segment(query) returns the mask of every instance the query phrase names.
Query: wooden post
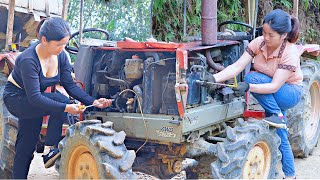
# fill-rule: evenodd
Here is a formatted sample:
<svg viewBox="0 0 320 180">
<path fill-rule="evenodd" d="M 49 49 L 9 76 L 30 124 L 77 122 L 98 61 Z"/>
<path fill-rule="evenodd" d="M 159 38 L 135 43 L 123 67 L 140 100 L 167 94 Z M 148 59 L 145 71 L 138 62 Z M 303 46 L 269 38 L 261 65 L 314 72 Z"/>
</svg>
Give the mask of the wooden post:
<svg viewBox="0 0 320 180">
<path fill-rule="evenodd" d="M 297 18 L 298 18 L 298 13 L 299 7 L 298 9 L 299 5 L 299 0 L 293 0 L 293 14 L 292 15 Z"/>
<path fill-rule="evenodd" d="M 6 44 L 5 48 L 9 47 L 7 46 L 11 44 L 12 44 L 13 29 L 14 21 L 14 17 L 15 9 L 14 11 L 15 4 L 15 0 L 9 0 L 8 17 L 7 23 L 6 38 Z"/>
<path fill-rule="evenodd" d="M 69 0 L 64 0 L 63 3 L 62 18 L 66 20 L 67 17 L 68 9 Z"/>
</svg>

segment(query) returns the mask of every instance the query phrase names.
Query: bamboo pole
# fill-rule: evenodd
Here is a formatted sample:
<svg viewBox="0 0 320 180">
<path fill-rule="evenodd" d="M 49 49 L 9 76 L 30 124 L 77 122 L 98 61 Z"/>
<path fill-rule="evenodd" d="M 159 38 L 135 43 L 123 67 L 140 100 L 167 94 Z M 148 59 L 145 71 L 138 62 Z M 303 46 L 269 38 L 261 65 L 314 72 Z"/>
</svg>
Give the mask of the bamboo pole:
<svg viewBox="0 0 320 180">
<path fill-rule="evenodd" d="M 64 0 L 63 3 L 62 18 L 66 20 L 68 11 L 69 0 Z"/>
<path fill-rule="evenodd" d="M 79 35 L 79 40 L 80 44 L 82 43 L 83 33 L 83 20 L 84 6 L 84 0 L 81 0 L 80 7 L 80 20 Z"/>
<path fill-rule="evenodd" d="M 298 18 L 298 13 L 299 7 L 298 9 L 299 4 L 299 0 L 293 0 L 293 14 L 292 15 L 297 18 Z"/>
<path fill-rule="evenodd" d="M 9 1 L 8 16 L 7 24 L 6 37 L 6 44 L 5 48 L 9 47 L 7 46 L 11 44 L 12 44 L 13 29 L 14 21 L 14 17 L 15 9 L 14 11 L 15 4 L 15 0 L 11 0 Z"/>
</svg>

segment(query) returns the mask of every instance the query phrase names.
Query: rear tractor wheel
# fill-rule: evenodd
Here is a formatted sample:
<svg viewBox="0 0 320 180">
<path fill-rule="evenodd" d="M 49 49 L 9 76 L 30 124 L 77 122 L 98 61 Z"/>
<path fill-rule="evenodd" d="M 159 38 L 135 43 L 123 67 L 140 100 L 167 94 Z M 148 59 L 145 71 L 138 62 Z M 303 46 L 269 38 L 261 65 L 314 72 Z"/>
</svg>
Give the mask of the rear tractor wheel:
<svg viewBox="0 0 320 180">
<path fill-rule="evenodd" d="M 132 172 L 132 165 L 135 159 L 136 155 L 133 150 L 127 150 L 124 144 L 126 134 L 122 131 L 117 133 L 112 128 L 112 123 L 108 122 L 101 124 L 100 120 L 85 120 L 87 121 L 78 122 L 74 125 L 68 128 L 65 138 L 59 143 L 59 147 L 61 154 L 61 158 L 56 161 L 56 169 L 58 170 L 61 179 L 130 179 L 135 178 L 136 174 Z"/>
<path fill-rule="evenodd" d="M 226 141 L 217 143 L 217 160 L 212 163 L 211 166 L 212 174 L 213 178 L 226 179 L 226 178 L 237 179 L 266 179 L 275 178 L 278 176 L 277 165 L 281 158 L 281 154 L 279 150 L 280 140 L 276 133 L 274 128 L 270 129 L 268 125 L 258 120 L 250 119 L 247 122 L 242 119 L 238 119 L 238 124 L 235 128 L 227 127 L 226 132 Z"/>
<path fill-rule="evenodd" d="M 303 96 L 301 100 L 298 105 L 288 110 L 288 115 L 289 139 L 295 157 L 299 157 L 304 158 L 308 156 L 316 145 L 318 141 L 320 134 L 320 110 L 319 112 L 320 106 L 320 67 L 319 63 L 312 61 L 306 61 L 301 64 L 302 69 L 303 73 L 303 83 L 304 89 Z"/>
<path fill-rule="evenodd" d="M 4 85 L 7 80 L 7 76 L 3 73 L 0 73 L 0 179 L 11 179 L 12 177 L 13 162 L 15 154 L 15 147 L 16 137 L 18 130 L 18 119 L 10 114 L 4 104 L 3 100 L 3 96 Z"/>
</svg>

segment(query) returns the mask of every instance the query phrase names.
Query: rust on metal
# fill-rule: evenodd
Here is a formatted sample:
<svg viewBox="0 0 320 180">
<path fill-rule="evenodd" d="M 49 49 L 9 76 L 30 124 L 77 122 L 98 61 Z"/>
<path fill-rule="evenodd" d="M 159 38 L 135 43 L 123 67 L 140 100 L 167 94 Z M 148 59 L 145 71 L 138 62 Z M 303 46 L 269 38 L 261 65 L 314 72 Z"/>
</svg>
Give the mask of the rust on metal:
<svg viewBox="0 0 320 180">
<path fill-rule="evenodd" d="M 225 67 L 221 64 L 217 63 L 216 64 L 212 58 L 209 48 L 208 50 L 207 48 L 206 53 L 207 63 L 211 69 L 212 68 L 213 70 L 217 70 L 219 72 L 223 70 Z"/>
<path fill-rule="evenodd" d="M 98 165 L 96 160 L 91 153 L 89 148 L 87 146 L 83 145 L 78 145 L 74 150 L 70 156 L 70 157 L 67 168 L 68 168 L 68 179 L 97 179 L 101 178 L 99 176 Z"/>
<path fill-rule="evenodd" d="M 202 41 L 202 45 L 212 45 L 217 43 L 217 0 L 202 0 L 202 6 L 201 21 L 201 25 L 202 29 L 201 31 Z"/>
<path fill-rule="evenodd" d="M 173 165 L 178 162 L 182 162 L 184 158 L 183 158 L 187 151 L 187 146 L 185 145 L 177 146 L 170 144 L 167 146 L 162 146 L 158 149 L 157 150 L 157 154 L 160 158 L 162 162 L 162 163 L 167 164 L 167 169 L 169 173 L 176 173 L 177 169 L 177 168 L 178 167 Z"/>
<path fill-rule="evenodd" d="M 248 154 L 246 163 L 244 165 L 242 175 L 243 175 L 242 179 L 267 179 L 268 177 L 271 166 L 271 156 L 272 156 L 270 148 L 267 143 L 266 143 L 262 141 L 258 141 L 249 152 Z"/>
</svg>

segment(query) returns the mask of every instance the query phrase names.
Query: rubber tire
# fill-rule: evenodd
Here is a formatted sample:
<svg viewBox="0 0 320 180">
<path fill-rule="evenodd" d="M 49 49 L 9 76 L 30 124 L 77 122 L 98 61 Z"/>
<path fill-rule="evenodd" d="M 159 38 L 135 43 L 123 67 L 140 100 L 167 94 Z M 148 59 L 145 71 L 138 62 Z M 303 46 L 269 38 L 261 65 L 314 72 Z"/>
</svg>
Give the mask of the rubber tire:
<svg viewBox="0 0 320 180">
<path fill-rule="evenodd" d="M 243 174 L 242 173 L 249 151 L 257 142 L 262 141 L 266 143 L 269 147 L 271 155 L 271 161 L 270 170 L 268 175 L 268 179 L 277 178 L 278 174 L 277 167 L 278 162 L 281 160 L 281 153 L 279 150 L 280 143 L 280 139 L 276 132 L 274 128 L 269 128 L 267 124 L 259 120 L 251 119 L 245 121 L 239 117 L 238 121 L 238 125 L 233 128 L 229 127 L 227 129 L 227 136 L 225 141 L 217 143 L 217 160 L 212 163 L 211 166 L 212 177 L 222 179 L 242 179 Z"/>
<path fill-rule="evenodd" d="M 127 150 L 123 142 L 125 138 L 125 133 L 122 131 L 118 133 L 112 129 L 112 123 L 108 122 L 101 124 L 101 120 L 86 120 L 81 122 L 77 122 L 75 125 L 71 126 L 67 129 L 66 135 L 64 139 L 60 141 L 59 145 L 59 149 L 61 153 L 61 157 L 57 160 L 55 166 L 60 175 L 60 179 L 68 179 L 69 176 L 68 171 L 68 162 L 70 161 L 70 157 L 75 148 L 80 145 L 84 145 L 89 149 L 92 156 L 96 158 L 98 169 L 99 179 L 136 179 L 136 174 L 132 170 L 132 165 L 135 159 L 136 155 L 133 150 Z"/>
<path fill-rule="evenodd" d="M 15 146 L 16 138 L 18 130 L 18 119 L 10 114 L 4 104 L 3 99 L 3 95 L 4 85 L 7 80 L 7 76 L 5 74 L 1 73 L 0 74 L 0 131 L 1 129 L 0 138 L 1 139 L 0 146 L 0 178 L 3 179 L 11 179 L 12 177 L 13 162 L 15 154 Z"/>
<path fill-rule="evenodd" d="M 305 128 L 307 119 L 304 115 L 307 105 L 306 99 L 310 96 L 309 90 L 311 86 L 314 81 L 318 81 L 320 84 L 320 66 L 318 62 L 312 61 L 307 61 L 300 64 L 303 72 L 303 77 L 304 94 L 300 102 L 296 106 L 291 109 L 289 109 L 287 113 L 289 133 L 289 140 L 295 157 L 305 158 L 309 156 L 314 148 L 317 144 L 320 134 L 320 125 L 319 118 L 317 123 L 318 127 L 314 135 L 309 141 L 306 136 L 306 132 Z M 320 113 L 320 111 L 316 112 Z M 319 114 L 318 115 L 320 118 Z"/>
</svg>

